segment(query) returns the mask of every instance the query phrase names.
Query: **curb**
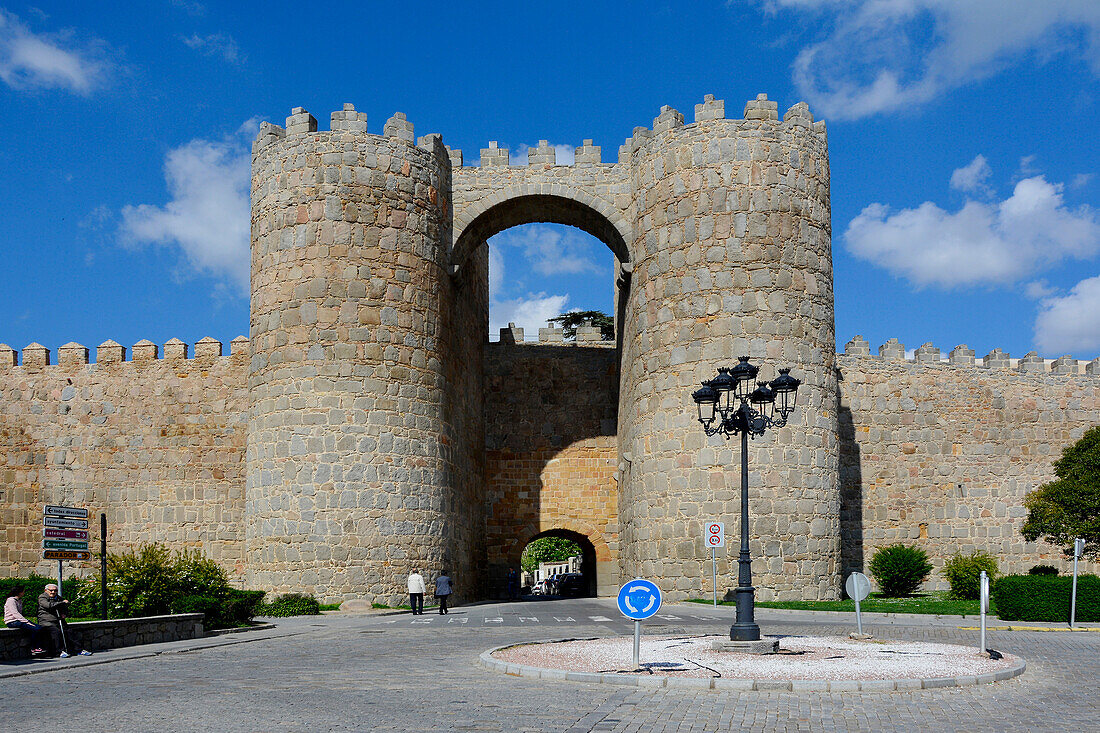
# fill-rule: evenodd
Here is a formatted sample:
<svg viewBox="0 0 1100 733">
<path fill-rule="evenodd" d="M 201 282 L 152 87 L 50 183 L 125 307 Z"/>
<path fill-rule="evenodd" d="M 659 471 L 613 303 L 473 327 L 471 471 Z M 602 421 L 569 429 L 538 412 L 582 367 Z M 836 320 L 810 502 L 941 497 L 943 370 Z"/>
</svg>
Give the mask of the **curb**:
<svg viewBox="0 0 1100 733">
<path fill-rule="evenodd" d="M 514 647 L 540 643 L 587 640 L 571 638 L 503 645 L 488 650 L 479 655 L 478 662 L 484 668 L 511 676 L 549 680 L 560 680 L 628 686 L 650 689 L 659 688 L 731 691 L 790 692 L 887 692 L 972 686 L 1008 680 L 1021 674 L 1027 669 L 1025 661 L 1012 668 L 980 675 L 916 679 L 912 678 L 885 680 L 791 680 L 671 677 L 654 675 L 643 676 L 614 672 L 583 672 L 544 668 L 505 662 L 492 656 L 495 652 Z"/>
</svg>

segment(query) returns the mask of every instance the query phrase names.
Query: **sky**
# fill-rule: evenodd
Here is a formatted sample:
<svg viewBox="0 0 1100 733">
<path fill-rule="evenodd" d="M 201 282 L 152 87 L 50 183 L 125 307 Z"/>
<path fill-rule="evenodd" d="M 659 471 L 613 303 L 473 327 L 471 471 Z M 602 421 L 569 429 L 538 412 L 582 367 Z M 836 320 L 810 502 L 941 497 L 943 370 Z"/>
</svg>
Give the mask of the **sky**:
<svg viewBox="0 0 1100 733">
<path fill-rule="evenodd" d="M 591 137 L 610 163 L 635 126 L 648 126 L 666 103 L 693 119 L 693 107 L 708 93 L 725 100 L 727 117 L 740 117 L 744 102 L 763 91 L 784 110 L 800 100 L 829 125 L 837 349 L 859 333 L 875 348 L 893 336 L 912 349 L 928 341 L 945 351 L 965 342 L 981 356 L 992 350 L 1091 359 L 1100 356 L 1100 8 L 1098 0 L 763 0 L 678 3 L 342 3 L 324 4 L 152 0 L 142 3 L 0 3 L 0 199 L 6 212 L 1 251 L 0 341 L 19 349 L 34 341 L 53 349 L 73 340 L 93 348 L 103 341 L 230 339 L 248 332 L 249 148 L 261 120 L 282 124 L 292 107 L 304 106 L 327 128 L 329 113 L 352 101 L 376 134 L 395 111 L 406 112 L 418 136 L 437 131 L 473 165 L 490 139 L 509 149 L 518 165 L 541 138 L 557 146 L 559 163 L 570 161 L 574 146 Z M 571 309 L 612 311 L 612 256 L 605 245 L 572 227 L 530 224 L 497 234 L 490 242 L 490 333 L 512 320 L 533 336 L 545 319 Z"/>
</svg>

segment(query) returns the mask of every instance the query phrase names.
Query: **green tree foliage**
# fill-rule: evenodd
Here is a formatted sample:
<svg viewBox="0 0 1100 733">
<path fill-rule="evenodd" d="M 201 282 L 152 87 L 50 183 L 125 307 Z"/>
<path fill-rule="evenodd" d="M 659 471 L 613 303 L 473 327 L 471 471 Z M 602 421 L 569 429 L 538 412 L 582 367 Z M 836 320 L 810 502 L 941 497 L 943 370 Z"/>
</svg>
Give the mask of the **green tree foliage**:
<svg viewBox="0 0 1100 733">
<path fill-rule="evenodd" d="M 525 572 L 533 573 L 542 562 L 557 562 L 582 553 L 580 546 L 574 541 L 559 537 L 548 536 L 535 539 L 526 546 L 521 557 L 521 567 Z"/>
<path fill-rule="evenodd" d="M 916 591 L 932 571 L 933 567 L 928 561 L 927 554 L 919 548 L 898 543 L 881 548 L 875 553 L 869 565 L 870 572 L 878 584 L 883 594 L 888 597 L 895 597 L 911 595 Z"/>
<path fill-rule="evenodd" d="M 567 339 L 575 339 L 577 327 L 591 320 L 593 325 L 601 328 L 601 340 L 614 340 L 614 322 L 612 317 L 600 311 L 572 311 L 547 320 L 552 323 L 559 323 L 563 329 L 563 337 Z"/>
<path fill-rule="evenodd" d="M 1030 492 L 1025 498 L 1024 503 L 1028 510 L 1028 517 L 1020 530 L 1028 541 L 1034 541 L 1040 537 L 1046 541 L 1063 547 L 1066 554 L 1071 556 L 1073 540 L 1078 537 L 1085 539 L 1085 554 L 1094 557 L 1100 555 L 1100 425 L 1089 430 L 1074 444 L 1065 449 L 1061 458 L 1053 463 L 1057 479 Z"/>
<path fill-rule="evenodd" d="M 992 581 L 998 570 L 998 563 L 992 555 L 979 551 L 969 555 L 958 554 L 949 559 L 944 566 L 943 573 L 950 585 L 950 597 L 961 600 L 973 600 L 980 598 L 980 573 L 984 570 Z"/>
</svg>

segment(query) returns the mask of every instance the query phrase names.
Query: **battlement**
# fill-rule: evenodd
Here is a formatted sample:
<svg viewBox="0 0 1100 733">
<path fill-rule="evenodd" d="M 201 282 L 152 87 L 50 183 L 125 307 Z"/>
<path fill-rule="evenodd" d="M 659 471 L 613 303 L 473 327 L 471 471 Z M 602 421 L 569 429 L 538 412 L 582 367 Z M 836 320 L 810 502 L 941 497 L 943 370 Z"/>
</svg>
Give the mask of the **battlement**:
<svg viewBox="0 0 1100 733">
<path fill-rule="evenodd" d="M 910 354 L 898 339 L 892 338 L 878 348 L 878 355 L 872 354 L 870 344 L 859 334 L 845 345 L 844 355 L 864 358 L 887 362 L 898 362 L 934 366 L 941 365 L 982 368 L 992 370 L 1002 369 L 1026 374 L 1083 375 L 1100 375 L 1100 358 L 1085 363 L 1066 354 L 1055 359 L 1045 359 L 1032 351 L 1019 358 L 1014 358 L 999 348 L 995 348 L 983 357 L 975 358 L 975 351 L 964 344 L 958 345 L 945 355 L 931 343 L 926 343 L 917 348 Z"/>
<path fill-rule="evenodd" d="M 66 367 L 89 365 L 89 348 L 71 341 L 58 348 L 56 365 L 51 360 L 51 351 L 43 345 L 33 342 L 22 349 L 22 360 L 19 359 L 19 352 L 0 342 L 0 371 L 20 367 L 27 369 L 40 369 L 51 366 Z M 205 360 L 223 357 L 223 343 L 210 337 L 204 337 L 194 344 L 193 355 L 189 360 L 189 346 L 175 337 L 164 344 L 162 352 L 154 342 L 143 339 L 132 346 L 130 362 L 137 363 L 154 361 Z M 121 363 L 126 361 L 126 347 L 112 340 L 108 340 L 97 346 L 95 364 Z M 244 356 L 248 354 L 249 338 L 240 336 L 230 342 L 232 356 Z"/>
<path fill-rule="evenodd" d="M 613 348 L 616 343 L 612 340 L 603 340 L 600 328 L 590 321 L 577 327 L 575 341 L 566 341 L 564 337 L 564 329 L 551 323 L 545 328 L 540 328 L 537 341 L 525 341 L 524 329 L 512 323 L 499 331 L 499 343 L 514 345 L 567 345 L 603 347 Z"/>
<path fill-rule="evenodd" d="M 825 133 L 824 121 L 815 121 L 807 103 L 799 102 L 788 109 L 780 121 L 777 102 L 767 99 L 767 94 L 758 94 L 756 98 L 745 103 L 742 122 L 767 123 L 801 127 L 821 135 Z M 286 119 L 285 128 L 263 121 L 252 149 L 255 153 L 289 136 L 318 133 L 317 119 L 302 107 L 295 107 Z M 665 104 L 652 122 L 652 130 L 642 126 L 636 127 L 618 151 L 618 163 L 626 162 L 631 154 L 652 138 L 685 126 L 684 114 Z M 439 134 L 415 138 L 413 125 L 402 112 L 397 112 L 384 124 L 382 136 L 399 139 L 432 151 L 443 141 Z M 357 112 L 353 104 L 345 102 L 343 109 L 330 113 L 330 131 L 369 135 L 366 113 Z M 702 103 L 694 105 L 694 124 L 725 119 L 725 102 L 708 93 Z M 498 141 L 490 141 L 488 147 L 480 150 L 480 167 L 510 167 L 509 149 L 499 147 Z M 556 152 L 547 140 L 540 140 L 537 147 L 528 148 L 527 166 L 557 166 Z M 593 146 L 593 139 L 586 139 L 575 150 L 574 165 L 602 164 L 600 146 Z M 454 168 L 463 167 L 463 151 L 443 146 Z"/>
</svg>

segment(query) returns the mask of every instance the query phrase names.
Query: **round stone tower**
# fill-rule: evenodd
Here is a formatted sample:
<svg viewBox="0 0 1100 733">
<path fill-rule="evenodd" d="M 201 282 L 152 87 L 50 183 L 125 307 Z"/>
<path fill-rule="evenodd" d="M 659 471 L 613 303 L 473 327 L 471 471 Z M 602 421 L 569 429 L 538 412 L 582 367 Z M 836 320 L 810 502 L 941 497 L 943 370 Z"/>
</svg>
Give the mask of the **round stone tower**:
<svg viewBox="0 0 1100 733">
<path fill-rule="evenodd" d="M 476 593 L 475 549 L 483 535 L 476 523 L 460 519 L 479 507 L 482 442 L 480 368 L 461 375 L 445 365 L 480 362 L 481 328 L 473 331 L 478 338 L 454 336 L 450 321 L 469 306 L 454 303 L 457 283 L 446 273 L 447 248 L 451 240 L 450 159 L 437 134 L 414 141 L 413 127 L 400 112 L 388 122 L 382 136 L 366 134 L 366 116 L 349 105 L 332 115 L 332 130 L 318 133 L 315 118 L 296 107 L 284 129 L 264 123 L 253 149 L 252 183 L 250 424 L 247 450 L 246 547 L 249 586 L 270 591 L 303 590 L 331 602 L 351 598 L 394 600 L 404 592 L 405 575 L 415 566 L 427 575 L 445 569 L 463 578 L 468 593 Z"/>
<path fill-rule="evenodd" d="M 776 104 L 762 95 L 747 104 L 743 120 L 724 120 L 723 103 L 709 98 L 696 108 L 696 123 L 684 126 L 681 113 L 665 107 L 651 130 L 638 129 L 621 152 L 630 163 L 637 214 L 629 299 L 624 310 L 620 414 L 622 493 L 620 498 L 624 576 L 658 577 L 673 598 L 699 593 L 707 553 L 702 544 L 703 523 L 710 519 L 726 519 L 728 540 L 720 588 L 736 586 L 740 473 L 739 441 L 705 438 L 690 394 L 701 382 L 746 354 L 761 368 L 760 379 L 773 379 L 778 367 L 789 366 L 802 383 L 791 423 L 750 442 L 750 509 L 754 583 L 760 598 L 834 598 L 838 592 L 839 532 L 838 456 L 828 157 L 824 123 L 815 123 L 805 103 L 793 106 L 780 122 Z"/>
</svg>

